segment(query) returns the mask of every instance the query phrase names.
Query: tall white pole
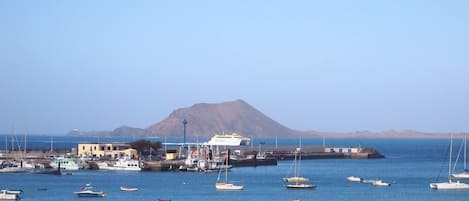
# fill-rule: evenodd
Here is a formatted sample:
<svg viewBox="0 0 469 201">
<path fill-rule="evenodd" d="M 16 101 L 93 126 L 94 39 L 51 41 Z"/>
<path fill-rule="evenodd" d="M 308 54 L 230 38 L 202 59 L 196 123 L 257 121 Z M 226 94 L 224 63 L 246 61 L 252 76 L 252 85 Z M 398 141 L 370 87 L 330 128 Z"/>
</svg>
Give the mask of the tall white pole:
<svg viewBox="0 0 469 201">
<path fill-rule="evenodd" d="M 466 150 L 467 152 L 466 148 L 467 142 L 466 143 L 467 139 L 467 136 L 465 136 L 464 139 L 464 170 L 466 173 Z"/>
<path fill-rule="evenodd" d="M 451 135 L 450 146 L 449 161 L 448 175 L 449 183 L 453 182 L 451 180 L 451 166 L 452 158 L 451 160 L 452 156 L 452 133 Z"/>
<path fill-rule="evenodd" d="M 27 142 L 27 137 L 28 129 L 25 130 L 24 143 L 24 156 L 26 156 L 26 152 Z"/>
</svg>

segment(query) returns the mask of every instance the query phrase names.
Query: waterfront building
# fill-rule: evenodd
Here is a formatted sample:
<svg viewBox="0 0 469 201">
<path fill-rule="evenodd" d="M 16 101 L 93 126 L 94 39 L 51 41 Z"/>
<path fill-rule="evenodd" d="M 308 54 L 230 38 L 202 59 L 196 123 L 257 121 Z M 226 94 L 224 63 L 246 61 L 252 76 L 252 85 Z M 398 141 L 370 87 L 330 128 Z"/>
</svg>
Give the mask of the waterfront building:
<svg viewBox="0 0 469 201">
<path fill-rule="evenodd" d="M 78 144 L 77 149 L 77 155 L 80 157 L 95 157 L 104 158 L 102 157 L 115 159 L 118 158 L 138 158 L 138 152 L 136 149 L 130 148 L 129 144 L 117 143 L 91 143 L 87 144 Z"/>
<path fill-rule="evenodd" d="M 325 147 L 324 150 L 324 152 L 329 153 L 360 153 L 361 151 L 361 147 Z"/>
</svg>

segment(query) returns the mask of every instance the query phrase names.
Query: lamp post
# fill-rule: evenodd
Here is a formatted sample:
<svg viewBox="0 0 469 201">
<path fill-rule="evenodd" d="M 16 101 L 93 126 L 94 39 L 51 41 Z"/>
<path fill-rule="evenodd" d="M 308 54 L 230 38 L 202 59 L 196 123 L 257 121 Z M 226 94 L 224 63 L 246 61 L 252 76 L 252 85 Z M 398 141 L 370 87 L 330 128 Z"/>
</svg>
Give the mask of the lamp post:
<svg viewBox="0 0 469 201">
<path fill-rule="evenodd" d="M 183 145 L 185 148 L 186 140 L 186 124 L 188 123 L 186 119 L 185 118 L 182 120 L 183 128 L 183 136 L 184 136 L 183 141 Z"/>
</svg>

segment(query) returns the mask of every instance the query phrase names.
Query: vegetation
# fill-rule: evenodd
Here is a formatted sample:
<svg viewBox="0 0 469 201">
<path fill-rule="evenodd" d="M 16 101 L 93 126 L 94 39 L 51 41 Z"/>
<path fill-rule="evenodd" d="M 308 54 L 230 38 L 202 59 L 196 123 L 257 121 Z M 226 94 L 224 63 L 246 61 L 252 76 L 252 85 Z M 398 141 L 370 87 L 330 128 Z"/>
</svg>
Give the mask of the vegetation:
<svg viewBox="0 0 469 201">
<path fill-rule="evenodd" d="M 140 140 L 136 141 L 129 143 L 131 148 L 135 149 L 140 153 L 147 153 L 151 154 L 152 152 L 156 152 L 162 147 L 162 143 L 160 141 L 154 142 L 153 142 L 146 140 Z"/>
</svg>

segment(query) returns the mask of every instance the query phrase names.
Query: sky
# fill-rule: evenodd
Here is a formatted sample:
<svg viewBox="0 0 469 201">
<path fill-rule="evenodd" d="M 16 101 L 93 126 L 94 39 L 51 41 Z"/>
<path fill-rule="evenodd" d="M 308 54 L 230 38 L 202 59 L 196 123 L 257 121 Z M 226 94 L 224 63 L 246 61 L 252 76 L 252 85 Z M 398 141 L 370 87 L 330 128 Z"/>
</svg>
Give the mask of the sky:
<svg viewBox="0 0 469 201">
<path fill-rule="evenodd" d="M 401 130 L 410 129 L 426 132 L 469 132 L 469 1 L 435 1 L 417 0 L 369 1 L 363 0 L 299 1 L 267 0 L 232 1 L 40 1 L 0 0 L 0 133 L 9 134 L 14 127 L 19 134 L 28 128 L 30 134 L 64 134 L 75 128 L 86 131 L 111 130 L 123 125 L 145 128 L 166 118 L 172 111 L 198 103 L 217 103 L 242 99 L 276 121 L 292 129 L 341 132 Z"/>
</svg>

